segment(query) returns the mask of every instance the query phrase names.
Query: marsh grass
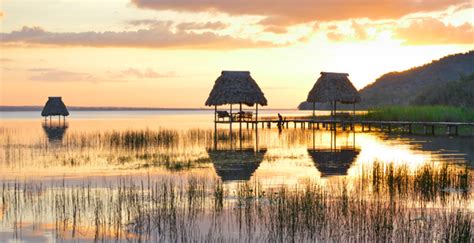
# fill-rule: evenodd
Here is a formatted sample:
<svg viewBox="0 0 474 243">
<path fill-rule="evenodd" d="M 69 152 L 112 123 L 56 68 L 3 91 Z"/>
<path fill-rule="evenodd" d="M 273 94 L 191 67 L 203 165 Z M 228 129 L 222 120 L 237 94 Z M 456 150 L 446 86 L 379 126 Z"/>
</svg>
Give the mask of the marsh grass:
<svg viewBox="0 0 474 243">
<path fill-rule="evenodd" d="M 410 121 L 433 122 L 474 122 L 474 109 L 465 107 L 432 106 L 390 106 L 386 107 L 383 107 L 370 110 L 365 114 L 359 116 L 359 118 L 365 120 L 388 121 Z"/>
<path fill-rule="evenodd" d="M 377 165 L 363 177 L 350 182 L 344 179 L 325 186 L 312 181 L 307 181 L 295 186 L 264 187 L 258 180 L 240 183 L 234 189 L 230 189 L 218 179 L 205 177 L 190 177 L 178 180 L 153 180 L 148 177 L 138 181 L 123 177 L 114 182 L 101 185 L 84 182 L 80 185 L 70 185 L 65 181 L 52 183 L 19 181 L 3 183 L 0 198 L 4 217 L 1 223 L 10 225 L 14 231 L 13 237 L 21 238 L 29 223 L 34 224 L 34 232 L 51 231 L 58 240 L 74 239 L 93 240 L 145 241 L 150 240 L 181 242 L 198 240 L 205 241 L 309 241 L 443 241 L 470 242 L 473 233 L 472 214 L 466 206 L 470 203 L 472 179 L 468 170 L 454 166 L 424 166 L 411 173 L 405 166 Z M 44 227 L 51 222 L 54 228 Z M 463 191 L 449 190 L 445 188 L 459 189 Z"/>
</svg>

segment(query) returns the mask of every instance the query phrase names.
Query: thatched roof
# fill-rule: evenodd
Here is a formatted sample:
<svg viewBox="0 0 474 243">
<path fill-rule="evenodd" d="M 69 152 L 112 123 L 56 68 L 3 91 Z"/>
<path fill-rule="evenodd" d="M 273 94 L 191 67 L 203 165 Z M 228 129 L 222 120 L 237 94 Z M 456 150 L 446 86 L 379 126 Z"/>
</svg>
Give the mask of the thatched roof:
<svg viewBox="0 0 474 243">
<path fill-rule="evenodd" d="M 68 116 L 69 114 L 68 110 L 63 102 L 61 97 L 49 97 L 49 98 L 44 107 L 41 113 L 42 116 L 57 116 L 61 115 L 62 116 Z"/>
<path fill-rule="evenodd" d="M 259 151 L 255 151 L 252 149 L 245 149 L 243 150 L 208 150 L 208 153 L 213 164 L 215 170 L 218 176 L 224 181 L 248 181 L 259 166 L 263 159 L 267 149 L 264 149 Z"/>
<path fill-rule="evenodd" d="M 308 149 L 308 153 L 309 153 L 316 167 L 320 172 L 322 177 L 337 175 L 347 175 L 348 170 L 352 164 L 355 160 L 360 151 L 356 149 L 350 149 L 328 150 L 312 150 Z"/>
<path fill-rule="evenodd" d="M 221 76 L 216 81 L 205 104 L 207 106 L 233 104 L 237 104 L 241 103 L 250 106 L 257 104 L 264 106 L 267 106 L 267 101 L 263 93 L 254 79 L 253 79 L 248 71 L 222 71 Z"/>
<path fill-rule="evenodd" d="M 323 103 L 328 102 L 353 103 L 357 103 L 361 101 L 361 98 L 359 93 L 348 78 L 349 74 L 345 73 L 339 73 L 321 72 L 321 77 L 317 81 L 312 89 L 309 93 L 307 99 L 308 102 L 319 102 Z"/>
</svg>

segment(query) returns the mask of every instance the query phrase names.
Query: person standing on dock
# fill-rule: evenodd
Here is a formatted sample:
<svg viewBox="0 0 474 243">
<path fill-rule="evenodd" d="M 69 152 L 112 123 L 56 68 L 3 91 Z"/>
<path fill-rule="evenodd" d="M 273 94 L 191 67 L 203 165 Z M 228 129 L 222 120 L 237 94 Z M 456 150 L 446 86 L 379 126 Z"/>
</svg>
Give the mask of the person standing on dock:
<svg viewBox="0 0 474 243">
<path fill-rule="evenodd" d="M 278 124 L 277 126 L 280 132 L 281 132 L 281 131 L 283 127 L 283 117 L 279 112 L 278 115 Z"/>
</svg>

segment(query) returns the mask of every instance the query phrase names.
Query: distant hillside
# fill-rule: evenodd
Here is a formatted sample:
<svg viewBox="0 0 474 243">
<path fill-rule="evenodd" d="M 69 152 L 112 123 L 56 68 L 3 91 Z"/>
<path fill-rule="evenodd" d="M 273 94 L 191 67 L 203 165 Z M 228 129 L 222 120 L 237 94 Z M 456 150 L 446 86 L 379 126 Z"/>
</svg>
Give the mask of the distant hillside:
<svg viewBox="0 0 474 243">
<path fill-rule="evenodd" d="M 474 51 L 447 56 L 422 66 L 413 68 L 402 72 L 394 72 L 388 73 L 380 77 L 373 83 L 360 90 L 362 98 L 362 106 L 407 105 L 412 104 L 418 96 L 424 93 L 431 92 L 436 88 L 440 88 L 450 82 L 459 80 L 464 76 L 468 76 L 474 73 Z"/>
<path fill-rule="evenodd" d="M 424 65 L 400 72 L 391 72 L 383 75 L 374 82 L 360 90 L 362 100 L 361 104 L 357 104 L 357 108 L 367 108 L 379 106 L 394 105 L 427 104 L 453 105 L 456 104 L 468 104 L 469 95 L 473 92 L 472 88 L 466 89 L 473 83 L 465 80 L 463 84 L 457 83 L 452 86 L 447 86 L 448 83 L 459 81 L 462 77 L 467 77 L 474 74 L 474 50 L 466 53 L 455 54 L 447 56 Z M 312 109 L 312 104 L 305 102 L 301 102 L 298 107 L 300 109 Z M 330 109 L 329 104 L 317 104 L 317 109 Z M 338 109 L 351 109 L 353 105 L 346 105 L 338 104 Z M 452 103 L 446 99 L 450 96 L 457 96 Z"/>
<path fill-rule="evenodd" d="M 444 105 L 455 106 L 470 107 L 474 107 L 474 74 L 469 76 L 461 78 L 461 80 L 453 82 L 448 83 L 440 86 L 433 86 L 420 93 L 414 100 L 412 103 L 418 105 Z"/>
</svg>

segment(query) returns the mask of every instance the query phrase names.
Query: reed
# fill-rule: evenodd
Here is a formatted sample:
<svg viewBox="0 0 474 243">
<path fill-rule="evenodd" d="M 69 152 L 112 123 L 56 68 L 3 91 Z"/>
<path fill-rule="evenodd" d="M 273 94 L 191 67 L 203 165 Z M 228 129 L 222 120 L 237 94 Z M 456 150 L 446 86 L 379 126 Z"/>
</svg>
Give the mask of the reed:
<svg viewBox="0 0 474 243">
<path fill-rule="evenodd" d="M 472 214 L 466 206 L 470 201 L 472 180 L 468 170 L 454 166 L 423 166 L 410 173 L 406 166 L 384 165 L 373 165 L 369 176 L 352 181 L 339 180 L 323 186 L 313 181 L 305 181 L 296 186 L 263 187 L 258 180 L 240 183 L 230 191 L 219 179 L 206 177 L 189 177 L 185 179 L 157 179 L 145 178 L 138 180 L 123 176 L 116 181 L 103 184 L 93 184 L 87 181 L 73 185 L 65 180 L 51 183 L 30 181 L 2 182 L 0 200 L 4 224 L 10 224 L 14 230 L 14 235 L 20 239 L 27 229 L 21 222 L 31 222 L 37 231 L 50 231 L 59 240 L 73 239 L 78 240 L 120 240 L 145 241 L 151 240 L 183 242 L 192 240 L 213 241 L 444 241 L 469 242 L 473 233 Z M 52 222 L 53 228 L 43 227 Z M 446 190 L 447 187 L 464 191 Z"/>
</svg>

